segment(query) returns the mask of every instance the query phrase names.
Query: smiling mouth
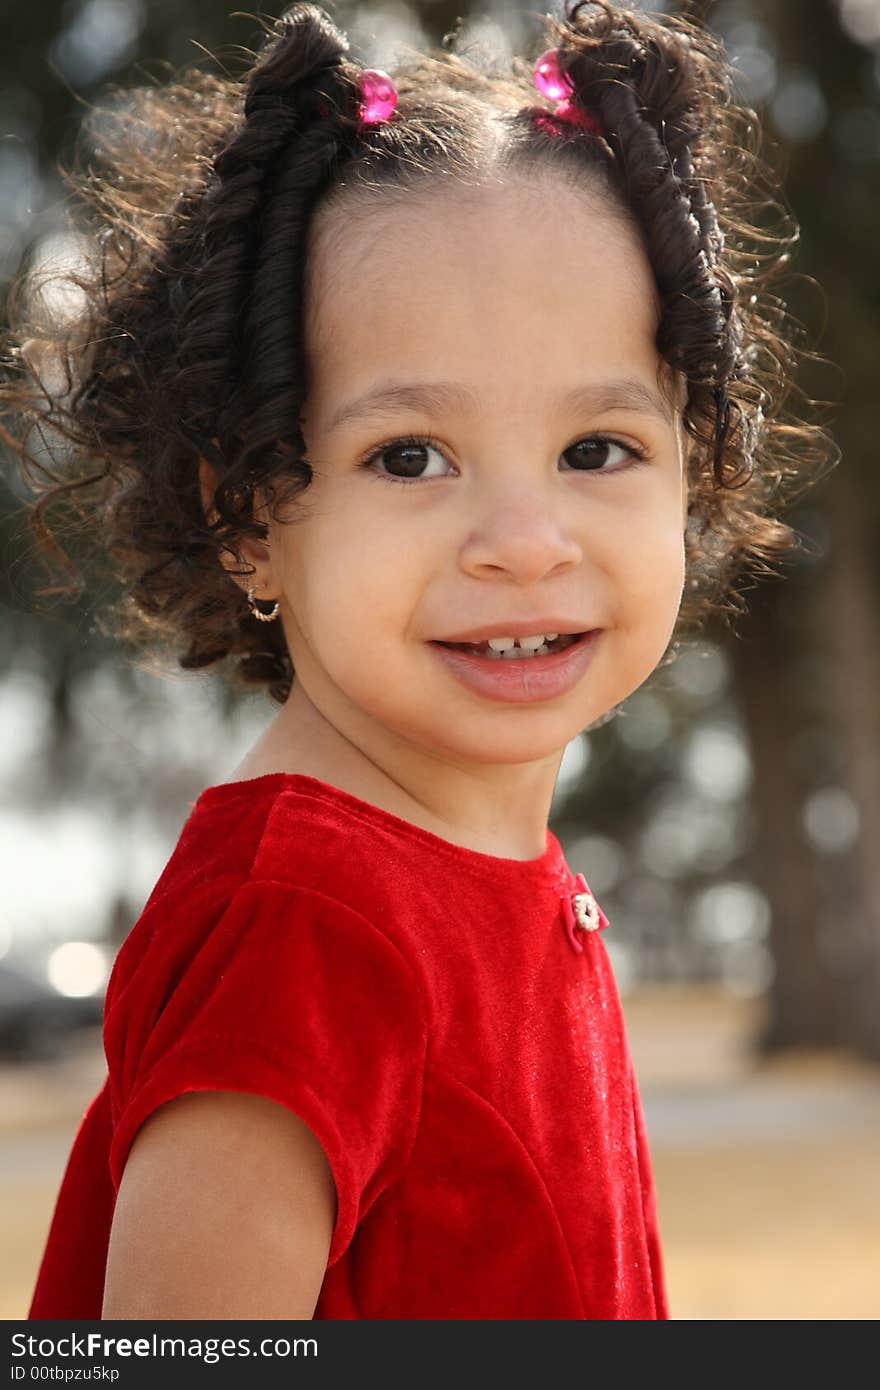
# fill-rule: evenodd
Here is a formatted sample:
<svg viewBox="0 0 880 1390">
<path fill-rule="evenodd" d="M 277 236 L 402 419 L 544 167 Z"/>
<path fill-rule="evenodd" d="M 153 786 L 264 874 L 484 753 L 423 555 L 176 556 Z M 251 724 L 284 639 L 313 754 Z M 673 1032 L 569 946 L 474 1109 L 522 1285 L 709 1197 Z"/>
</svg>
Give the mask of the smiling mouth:
<svg viewBox="0 0 880 1390">
<path fill-rule="evenodd" d="M 588 633 L 560 634 L 549 642 L 544 642 L 536 649 L 529 649 L 521 647 L 518 639 L 513 639 L 513 645 L 505 650 L 501 651 L 491 648 L 488 642 L 474 643 L 438 642 L 434 644 L 474 656 L 483 657 L 492 660 L 532 660 L 562 651 L 582 640 Z"/>
</svg>

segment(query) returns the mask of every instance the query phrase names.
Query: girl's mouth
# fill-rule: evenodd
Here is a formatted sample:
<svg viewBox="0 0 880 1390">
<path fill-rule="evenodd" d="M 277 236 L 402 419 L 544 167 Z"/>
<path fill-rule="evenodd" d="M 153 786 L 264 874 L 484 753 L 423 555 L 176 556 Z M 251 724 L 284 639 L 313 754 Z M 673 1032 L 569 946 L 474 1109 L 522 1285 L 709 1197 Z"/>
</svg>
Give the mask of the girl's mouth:
<svg viewBox="0 0 880 1390">
<path fill-rule="evenodd" d="M 585 634 L 563 634 L 551 636 L 538 645 L 522 645 L 528 639 L 493 639 L 494 645 L 487 641 L 480 643 L 438 643 L 453 650 L 458 650 L 492 659 L 532 659 L 560 651 L 580 640 Z"/>
<path fill-rule="evenodd" d="M 510 639 L 503 640 L 503 650 L 496 650 L 500 643 L 496 640 L 494 649 L 486 642 L 477 644 L 428 642 L 448 671 L 464 686 L 483 697 L 510 703 L 520 703 L 552 699 L 568 693 L 575 687 L 589 664 L 602 629 L 595 629 L 581 634 L 551 635 L 552 640 L 542 642 L 533 652 L 520 648 L 518 638 L 509 646 Z"/>
</svg>

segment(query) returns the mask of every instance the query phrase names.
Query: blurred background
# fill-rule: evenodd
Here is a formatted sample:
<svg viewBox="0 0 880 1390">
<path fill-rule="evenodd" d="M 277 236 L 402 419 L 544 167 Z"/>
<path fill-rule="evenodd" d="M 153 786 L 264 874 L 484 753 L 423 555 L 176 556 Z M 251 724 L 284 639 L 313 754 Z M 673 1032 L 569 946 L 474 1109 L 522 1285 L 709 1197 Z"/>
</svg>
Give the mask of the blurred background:
<svg viewBox="0 0 880 1390">
<path fill-rule="evenodd" d="M 618 717 L 568 746 L 550 822 L 613 922 L 606 939 L 622 991 L 653 1149 L 673 1318 L 686 1319 L 875 1319 L 880 1309 L 880 750 L 878 580 L 877 364 L 880 358 L 880 0 L 725 0 L 688 6 L 724 39 L 737 69 L 738 98 L 758 110 L 802 238 L 783 292 L 812 344 L 836 366 L 806 363 L 798 380 L 810 396 L 839 403 L 828 415 L 844 460 L 787 518 L 809 542 L 784 575 L 751 588 L 736 633 L 709 631 L 629 698 Z M 116 951 L 142 909 L 200 789 L 228 775 L 273 714 L 267 697 L 231 697 L 215 678 L 170 673 L 112 648 L 94 623 L 102 595 L 88 587 L 74 603 L 36 604 L 18 480 L 0 449 L 0 872 L 0 1220 L 8 1250 L 0 1281 L 0 1317 L 25 1317 L 62 1170 L 82 1112 L 106 1074 L 100 1032 L 104 990 Z M 224 0 L 44 0 L 39 6 L 0 1 L 0 313 L 12 278 L 23 266 L 75 255 L 57 163 L 69 160 L 77 124 L 103 85 L 163 81 L 162 63 L 223 67 L 223 50 L 260 45 L 255 15 L 277 15 L 282 3 L 233 15 Z M 546 5 L 432 0 L 340 3 L 331 9 L 364 63 L 393 69 L 396 44 L 436 43 L 456 29 L 458 51 L 532 52 Z"/>
</svg>

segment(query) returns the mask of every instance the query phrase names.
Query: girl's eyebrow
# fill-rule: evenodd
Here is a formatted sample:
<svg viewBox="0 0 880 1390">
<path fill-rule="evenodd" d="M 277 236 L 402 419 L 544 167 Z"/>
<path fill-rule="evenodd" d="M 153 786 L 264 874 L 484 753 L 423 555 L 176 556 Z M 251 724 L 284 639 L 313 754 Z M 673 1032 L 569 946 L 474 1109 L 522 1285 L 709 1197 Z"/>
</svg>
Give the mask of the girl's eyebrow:
<svg viewBox="0 0 880 1390">
<path fill-rule="evenodd" d="M 478 396 L 462 383 L 445 381 L 406 383 L 392 381 L 383 383 L 339 407 L 329 419 L 328 433 L 354 421 L 407 409 L 439 414 L 446 412 L 477 413 L 481 405 Z M 657 416 L 670 425 L 674 423 L 673 411 L 657 391 L 645 382 L 634 378 L 621 378 L 582 385 L 556 398 L 553 404 L 558 413 L 576 411 L 597 414 L 615 410 L 628 410 Z"/>
</svg>

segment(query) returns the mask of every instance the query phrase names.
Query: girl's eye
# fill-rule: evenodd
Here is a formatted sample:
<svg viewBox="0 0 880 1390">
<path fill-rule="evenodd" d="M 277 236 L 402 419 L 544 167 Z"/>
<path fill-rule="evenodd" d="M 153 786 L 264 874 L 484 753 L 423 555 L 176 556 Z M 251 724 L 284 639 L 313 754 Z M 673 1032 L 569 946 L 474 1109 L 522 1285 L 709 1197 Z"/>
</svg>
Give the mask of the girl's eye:
<svg viewBox="0 0 880 1390">
<path fill-rule="evenodd" d="M 609 436 L 596 435 L 582 439 L 564 451 L 563 456 L 572 455 L 571 461 L 576 471 L 585 471 L 606 473 L 623 471 L 627 466 L 627 458 L 637 464 L 644 461 L 645 457 L 644 451 L 634 446 L 626 444 Z M 624 456 L 624 461 L 612 467 L 602 466 L 609 463 L 609 455 L 616 453 Z"/>
<path fill-rule="evenodd" d="M 410 437 L 394 441 L 373 452 L 364 462 L 362 466 L 375 471 L 375 475 L 391 482 L 407 484 L 417 482 L 424 478 L 444 476 L 442 472 L 428 472 L 431 465 L 430 454 L 434 455 L 442 462 L 446 462 L 439 448 L 431 439 L 423 437 Z M 394 471 L 383 472 L 382 465 Z"/>
<path fill-rule="evenodd" d="M 414 436 L 393 441 L 374 451 L 361 465 L 388 482 L 410 484 L 432 477 L 447 476 L 441 471 L 430 472 L 432 453 L 442 464 L 446 461 L 438 445 L 428 437 Z M 600 473 L 617 473 L 627 468 L 629 462 L 636 466 L 645 460 L 645 451 L 609 436 L 596 435 L 585 438 L 568 447 L 561 457 L 568 457 L 574 471 Z M 615 462 L 614 454 L 622 457 Z"/>
</svg>

